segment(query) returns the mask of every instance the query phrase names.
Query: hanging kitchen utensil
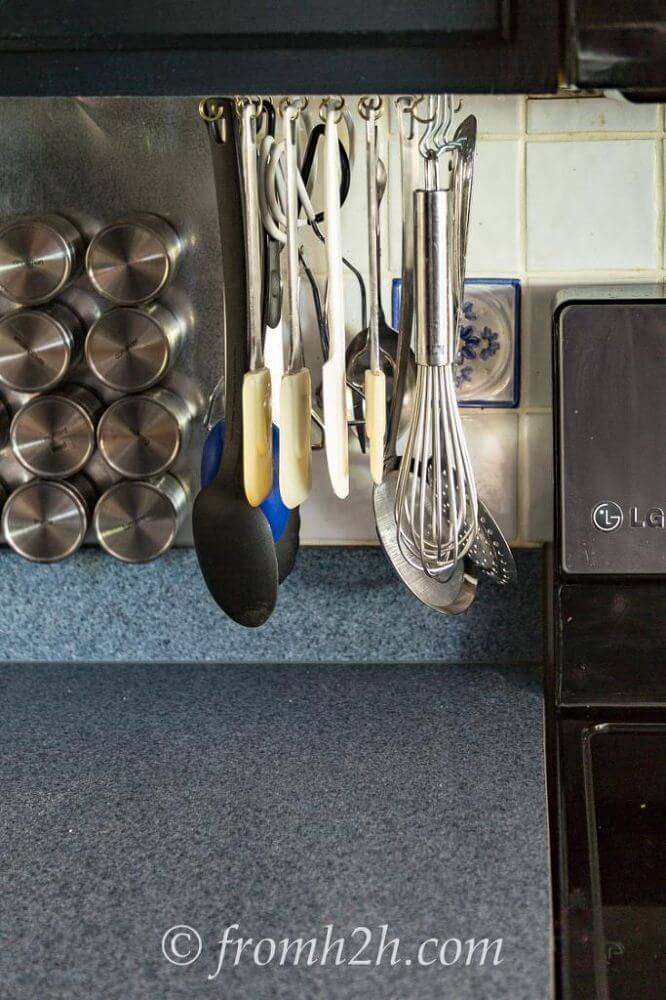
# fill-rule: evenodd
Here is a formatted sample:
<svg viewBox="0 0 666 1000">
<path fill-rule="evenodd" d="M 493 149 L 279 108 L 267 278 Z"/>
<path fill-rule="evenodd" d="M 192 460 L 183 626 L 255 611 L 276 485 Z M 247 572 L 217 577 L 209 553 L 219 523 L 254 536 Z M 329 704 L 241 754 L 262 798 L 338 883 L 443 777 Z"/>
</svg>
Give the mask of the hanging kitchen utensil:
<svg viewBox="0 0 666 1000">
<path fill-rule="evenodd" d="M 241 157 L 241 171 L 243 184 L 244 226 L 247 268 L 247 295 L 248 313 L 247 320 L 250 356 L 249 370 L 245 373 L 242 394 L 243 432 L 243 463 L 245 492 L 249 503 L 254 507 L 259 506 L 271 492 L 273 481 L 271 400 L 271 377 L 263 358 L 263 342 L 264 332 L 262 298 L 261 227 L 258 194 L 256 138 L 256 121 L 263 112 L 262 99 L 257 98 L 237 98 L 236 106 L 240 121 Z"/>
<path fill-rule="evenodd" d="M 451 149 L 447 134 L 453 114 L 452 100 L 447 96 L 443 116 L 440 98 L 436 98 L 436 115 L 419 142 L 425 162 L 426 188 L 414 194 L 415 240 L 415 288 L 417 348 L 417 378 L 416 401 L 397 484 L 395 510 L 398 542 L 406 560 L 429 575 L 446 578 L 469 550 L 478 532 L 478 502 L 474 475 L 462 427 L 455 391 L 454 373 L 458 347 L 458 311 L 455 296 L 461 270 L 456 254 L 461 242 L 455 226 L 461 224 L 455 214 L 455 190 L 439 186 L 440 159 L 444 151 Z"/>
<path fill-rule="evenodd" d="M 260 508 L 268 520 L 275 544 L 280 583 L 284 582 L 294 566 L 299 547 L 300 519 L 300 512 L 298 508 L 291 510 L 285 506 L 280 495 L 278 479 L 279 455 L 279 430 L 273 425 L 273 468 L 274 472 L 273 489 Z M 205 440 L 202 452 L 201 473 L 201 482 L 202 488 L 208 485 L 218 472 L 224 449 L 224 420 L 219 420 L 210 428 Z"/>
<path fill-rule="evenodd" d="M 279 583 L 283 582 L 293 569 L 299 549 L 300 513 L 298 507 L 291 510 L 285 506 L 280 495 L 278 479 L 279 455 L 279 432 L 275 424 L 272 429 L 273 475 L 273 488 L 267 499 L 260 504 L 260 508 L 268 520 L 274 540 L 278 567 Z M 202 451 L 201 468 L 201 484 L 203 488 L 211 482 L 219 470 L 224 448 L 225 424 L 223 417 L 219 420 L 217 415 L 223 411 L 224 391 L 224 376 L 222 376 L 210 395 L 204 421 L 207 432 Z M 212 140 L 217 142 L 219 123 L 216 119 L 208 123 Z M 269 135 L 273 135 L 274 130 L 272 124 L 274 115 L 267 114 Z M 268 105 L 272 110 L 272 102 L 265 99 L 262 104 L 266 113 Z M 206 109 L 200 107 L 200 114 L 205 121 L 207 117 Z M 276 244 L 281 247 L 282 243 L 276 239 Z"/>
<path fill-rule="evenodd" d="M 223 255 L 225 314 L 225 447 L 217 476 L 197 495 L 193 510 L 193 532 L 195 548 L 204 579 L 214 599 L 233 620 L 248 627 L 258 627 L 268 620 L 275 606 L 278 590 L 278 564 L 271 529 L 262 511 L 248 503 L 243 486 L 242 439 L 242 384 L 247 365 L 246 322 L 247 318 L 245 246 L 242 240 L 243 224 L 237 151 L 238 133 L 233 100 L 221 100 L 203 108 L 209 123 Z"/>
<path fill-rule="evenodd" d="M 460 223 L 458 228 L 460 245 L 458 254 L 459 264 L 458 278 L 454 306 L 460 319 L 463 304 L 465 267 L 467 248 L 477 124 L 474 116 L 469 116 L 458 126 L 452 140 L 459 152 L 455 159 L 452 180 Z M 476 537 L 469 551 L 469 558 L 487 575 L 502 585 L 515 582 L 517 575 L 514 557 L 506 540 L 494 517 L 484 503 L 478 499 L 478 528 Z"/>
<path fill-rule="evenodd" d="M 286 212 L 285 140 L 277 143 L 270 131 L 262 140 L 260 149 L 259 196 L 263 223 L 268 236 L 282 245 L 286 244 L 287 217 Z M 309 193 L 315 182 L 313 174 L 318 145 L 325 132 L 325 124 L 319 123 L 310 131 L 300 167 L 296 176 L 300 209 L 305 215 L 302 223 L 299 216 L 298 225 L 308 225 L 319 241 L 325 244 L 325 238 L 319 226 L 327 214 L 323 210 L 315 211 Z M 344 109 L 340 112 L 347 128 L 350 147 L 349 154 L 340 138 L 338 142 L 340 175 L 340 187 L 339 204 L 343 205 L 350 188 L 354 130 L 350 113 Z M 299 261 L 311 289 L 324 361 L 328 359 L 329 341 L 318 289 L 313 275 L 308 265 L 302 245 L 299 249 Z M 341 263 L 356 278 L 359 287 L 363 327 L 367 325 L 367 298 L 363 276 L 344 255 Z M 355 404 L 362 393 L 355 391 Z M 361 401 L 361 422 L 364 423 Z M 318 421 L 313 410 L 312 419 Z"/>
<path fill-rule="evenodd" d="M 467 559 L 460 560 L 446 578 L 430 576 L 420 568 L 416 567 L 405 558 L 397 539 L 394 510 L 398 476 L 397 468 L 387 472 L 382 483 L 373 488 L 373 503 L 377 533 L 384 552 L 400 580 L 419 601 L 439 614 L 454 615 L 466 612 L 475 599 L 478 579 L 473 562 Z"/>
<path fill-rule="evenodd" d="M 397 354 L 398 368 L 389 419 L 384 480 L 373 488 L 373 504 L 377 533 L 385 553 L 399 578 L 416 598 L 431 609 L 443 614 L 458 614 L 467 610 L 476 596 L 477 579 L 473 564 L 468 560 L 461 560 L 447 579 L 435 578 L 410 564 L 404 556 L 398 543 L 394 510 L 398 475 L 397 445 L 404 390 L 405 362 L 409 355 L 413 324 L 414 284 L 413 196 L 418 160 L 416 122 L 412 113 L 413 99 L 404 97 L 396 100 L 400 129 L 402 203 L 403 209 L 402 271 L 400 325 Z"/>
<path fill-rule="evenodd" d="M 263 303 L 262 310 L 264 327 L 276 329 L 281 322 L 283 293 L 280 262 L 281 243 L 262 226 L 264 238 L 264 270 Z M 265 126 L 265 136 L 275 140 L 276 122 L 275 107 L 272 98 L 264 98 L 262 102 Z M 262 194 L 262 181 L 259 177 L 258 191 L 260 208 L 263 217 Z"/>
<path fill-rule="evenodd" d="M 379 225 L 379 211 L 386 187 L 387 177 L 383 162 L 377 158 L 376 184 L 377 224 L 376 253 L 377 262 L 374 294 L 377 303 L 376 322 L 378 326 L 380 369 L 385 375 L 386 395 L 389 401 L 393 398 L 398 369 L 397 359 L 399 344 L 399 334 L 386 323 L 381 296 L 381 239 Z M 354 415 L 357 420 L 364 415 L 361 393 L 365 394 L 366 371 L 371 368 L 370 345 L 370 329 L 369 324 L 351 340 L 346 350 L 346 367 L 348 383 L 354 392 Z M 404 405 L 400 415 L 402 422 L 401 430 L 405 430 L 412 405 L 416 374 L 414 357 L 408 345 L 407 363 L 403 367 L 405 383 L 402 396 Z M 363 450 L 367 429 L 363 429 L 358 436 Z M 368 203 L 368 213 L 372 212 L 372 206 Z"/>
<path fill-rule="evenodd" d="M 453 176 L 451 182 L 455 192 L 456 204 L 455 209 L 459 224 L 457 228 L 459 239 L 458 259 L 459 265 L 456 295 L 458 315 L 459 321 L 463 303 L 465 274 L 472 187 L 477 134 L 477 121 L 473 115 L 469 115 L 458 126 L 453 137 L 453 143 L 458 151 L 453 163 Z"/>
<path fill-rule="evenodd" d="M 339 181 L 338 123 L 344 101 L 340 98 L 327 98 L 322 105 L 326 118 L 325 169 L 327 284 L 326 308 L 329 351 L 322 372 L 323 404 L 327 463 L 331 483 L 335 494 L 342 499 L 349 495 L 349 466 L 345 360 L 345 321 Z"/>
<path fill-rule="evenodd" d="M 351 185 L 351 167 L 354 151 L 355 134 L 351 112 L 343 107 L 340 112 L 340 120 L 344 120 L 348 132 L 349 154 L 340 138 L 339 143 L 340 159 L 340 207 L 344 206 Z M 362 451 L 366 451 L 364 404 L 364 394 L 361 387 L 347 383 L 351 392 L 354 417 L 351 426 L 355 429 Z M 303 158 L 300 173 L 307 188 L 311 182 L 311 173 L 315 158 L 318 143 L 325 130 L 325 124 L 320 123 L 311 130 Z M 364 277 L 348 258 L 342 255 L 341 259 L 343 267 L 355 278 L 358 285 L 360 302 L 361 330 L 367 330 L 368 322 L 367 311 L 367 294 Z M 319 226 L 325 217 L 325 211 L 315 212 L 306 200 L 303 204 L 308 224 L 319 241 L 324 244 L 325 238 Z M 314 302 L 317 315 L 324 360 L 328 358 L 328 335 L 325 322 L 321 322 L 317 301 Z M 313 289 L 313 298 L 316 298 L 314 282 L 302 256 L 301 263 Z"/>
<path fill-rule="evenodd" d="M 365 390 L 365 432 L 369 443 L 371 476 L 375 484 L 381 483 L 383 477 L 384 449 L 386 426 L 386 379 L 380 360 L 379 304 L 381 279 L 379 257 L 379 207 L 377 187 L 378 156 L 377 151 L 377 121 L 382 111 L 382 97 L 363 97 L 359 103 L 359 110 L 366 123 L 366 162 L 368 217 L 370 305 L 368 347 L 369 351 L 369 366 L 365 372 L 364 386 Z"/>
<path fill-rule="evenodd" d="M 304 364 L 299 308 L 299 255 L 297 225 L 298 209 L 297 162 L 295 124 L 305 104 L 305 99 L 287 100 L 282 105 L 285 137 L 288 310 L 290 342 L 288 369 L 282 379 L 280 398 L 280 426 L 281 436 L 280 459 L 280 490 L 283 500 L 288 507 L 293 508 L 300 505 L 310 493 L 312 481 L 311 460 L 311 374 Z"/>
<path fill-rule="evenodd" d="M 517 572 L 514 558 L 510 548 L 502 532 L 494 518 L 483 502 L 479 499 L 479 529 L 475 540 L 469 551 L 470 559 L 486 574 L 502 585 L 517 582 Z"/>
</svg>

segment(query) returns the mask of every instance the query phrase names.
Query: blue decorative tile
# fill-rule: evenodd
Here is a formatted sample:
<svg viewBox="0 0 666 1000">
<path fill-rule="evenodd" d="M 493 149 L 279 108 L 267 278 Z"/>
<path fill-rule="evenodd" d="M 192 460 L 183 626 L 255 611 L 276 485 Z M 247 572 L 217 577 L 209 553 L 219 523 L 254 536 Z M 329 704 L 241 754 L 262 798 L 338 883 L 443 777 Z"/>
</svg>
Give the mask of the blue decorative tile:
<svg viewBox="0 0 666 1000">
<path fill-rule="evenodd" d="M 521 286 L 517 279 L 483 279 L 466 280 L 456 375 L 458 401 L 462 407 L 514 408 L 518 405 L 520 393 L 520 314 Z M 399 323 L 401 279 L 395 279 L 392 287 L 393 324 L 396 329 Z"/>
</svg>

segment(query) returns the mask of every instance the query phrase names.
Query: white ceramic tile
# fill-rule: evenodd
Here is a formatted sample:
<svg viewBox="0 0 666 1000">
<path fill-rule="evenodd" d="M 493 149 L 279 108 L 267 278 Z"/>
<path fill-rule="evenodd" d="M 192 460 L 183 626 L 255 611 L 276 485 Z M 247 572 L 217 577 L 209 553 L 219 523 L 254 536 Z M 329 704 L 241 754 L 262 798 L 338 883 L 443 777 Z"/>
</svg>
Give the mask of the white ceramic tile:
<svg viewBox="0 0 666 1000">
<path fill-rule="evenodd" d="M 486 410 L 472 413 L 468 411 L 463 415 L 463 426 L 475 471 L 479 494 L 494 516 L 509 542 L 518 535 L 517 492 L 518 416 L 514 413 Z"/>
<path fill-rule="evenodd" d="M 657 265 L 656 212 L 656 144 L 649 140 L 624 141 L 600 141 L 527 143 L 527 263 L 530 270 L 596 270 L 653 268 Z"/>
<path fill-rule="evenodd" d="M 462 95 L 462 107 L 460 113 L 461 118 L 473 113 L 477 119 L 479 135 L 493 134 L 518 134 L 521 130 L 521 107 L 524 99 L 520 96 L 511 95 L 507 96 Z"/>
<path fill-rule="evenodd" d="M 467 269 L 468 276 L 489 277 L 512 272 L 520 266 L 520 223 L 519 198 L 520 143 L 512 141 L 481 141 L 477 147 L 471 211 Z"/>
<path fill-rule="evenodd" d="M 521 459 L 524 464 L 520 471 L 522 516 L 521 517 L 521 533 L 525 542 L 540 543 L 552 540 L 553 530 L 553 501 L 552 414 L 528 414 L 521 416 Z"/>
<path fill-rule="evenodd" d="M 637 105 L 619 98 L 597 97 L 599 98 L 563 98 L 529 99 L 527 109 L 527 131 L 533 133 L 595 132 L 616 131 L 647 131 L 657 129 L 658 123 L 659 105 L 653 104 Z"/>
<path fill-rule="evenodd" d="M 549 279 L 541 281 L 530 278 L 523 288 L 521 354 L 522 366 L 522 381 L 521 402 L 522 406 L 542 407 L 551 405 L 552 385 L 552 301 L 558 289 L 573 283 L 565 279 L 556 281 Z"/>
<path fill-rule="evenodd" d="M 350 453 L 350 495 L 345 501 L 334 497 L 328 478 L 325 457 L 321 452 L 313 455 L 313 488 L 311 496 L 302 508 L 302 540 L 304 544 L 320 543 L 377 544 L 372 506 L 372 488 L 368 471 L 368 461 L 352 441 Z M 464 429 L 467 436 L 481 496 L 490 508 L 507 538 L 511 540 L 518 535 L 517 490 L 518 415 L 484 411 L 463 416 Z"/>
<path fill-rule="evenodd" d="M 593 283 L 597 285 L 608 284 L 649 283 L 654 281 L 654 276 L 648 277 L 639 273 L 619 279 L 607 278 L 604 274 L 591 278 L 573 272 L 553 278 L 530 277 L 523 287 L 522 334 L 521 343 L 522 365 L 522 382 L 521 403 L 522 407 L 550 407 L 552 403 L 552 313 L 554 297 L 560 289 Z"/>
</svg>

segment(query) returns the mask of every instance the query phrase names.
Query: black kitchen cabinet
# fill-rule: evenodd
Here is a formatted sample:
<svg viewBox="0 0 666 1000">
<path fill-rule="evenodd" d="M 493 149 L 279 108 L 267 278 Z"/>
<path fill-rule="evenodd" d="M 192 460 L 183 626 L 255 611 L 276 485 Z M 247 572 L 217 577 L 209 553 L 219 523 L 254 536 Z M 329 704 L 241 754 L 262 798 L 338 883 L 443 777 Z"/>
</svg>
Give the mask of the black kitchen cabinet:
<svg viewBox="0 0 666 1000">
<path fill-rule="evenodd" d="M 582 88 L 610 88 L 620 90 L 635 100 L 663 100 L 666 94 L 666 0 L 569 0 L 567 24 L 567 57 L 566 76 L 568 81 Z"/>
<path fill-rule="evenodd" d="M 123 0 L 114 4 L 86 0 L 4 0 L 0 25 L 0 95 L 189 94 L 217 93 L 436 92 L 552 92 L 557 87 L 559 60 L 559 0 L 418 0 L 352 0 L 331 4 L 329 0 L 226 0 Z"/>
</svg>

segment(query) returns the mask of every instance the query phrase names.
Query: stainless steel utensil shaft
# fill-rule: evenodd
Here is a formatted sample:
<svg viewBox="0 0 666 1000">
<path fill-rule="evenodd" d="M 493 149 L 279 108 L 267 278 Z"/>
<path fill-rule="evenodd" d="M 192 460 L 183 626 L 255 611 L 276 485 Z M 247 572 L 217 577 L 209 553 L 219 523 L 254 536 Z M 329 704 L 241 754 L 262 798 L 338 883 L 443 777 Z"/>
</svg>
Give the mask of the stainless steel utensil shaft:
<svg viewBox="0 0 666 1000">
<path fill-rule="evenodd" d="M 367 191 L 369 247 L 369 357 L 371 370 L 380 371 L 379 323 L 380 325 L 380 293 L 379 206 L 377 178 L 378 163 L 377 148 L 377 121 L 375 111 L 370 108 L 366 124 Z"/>
<path fill-rule="evenodd" d="M 302 366 L 302 348 L 299 307 L 299 264 L 297 223 L 298 213 L 298 193 L 297 182 L 296 141 L 295 131 L 297 110 L 288 104 L 284 112 L 285 146 L 286 175 L 287 261 L 290 343 L 289 373 L 299 370 Z"/>
<path fill-rule="evenodd" d="M 407 134 L 403 111 L 400 115 L 401 186 L 402 202 L 402 262 L 399 330 L 396 357 L 396 367 L 388 426 L 386 449 L 387 464 L 396 458 L 401 416 L 403 409 L 411 351 L 411 341 L 414 319 L 414 249 L 413 190 L 418 149 L 413 132 Z"/>
<path fill-rule="evenodd" d="M 451 365 L 455 362 L 457 347 L 457 324 L 454 312 L 453 290 L 457 275 L 453 249 L 453 194 L 446 190 L 419 190 L 414 193 L 415 241 L 415 290 L 417 345 L 416 354 L 417 364 L 434 366 Z"/>
<path fill-rule="evenodd" d="M 262 281 L 263 281 L 260 230 L 260 220 L 255 129 L 256 116 L 253 105 L 249 101 L 241 108 L 241 147 L 242 175 L 245 209 L 245 231 L 247 264 L 247 282 L 249 346 L 250 352 L 250 371 L 263 367 Z"/>
</svg>

